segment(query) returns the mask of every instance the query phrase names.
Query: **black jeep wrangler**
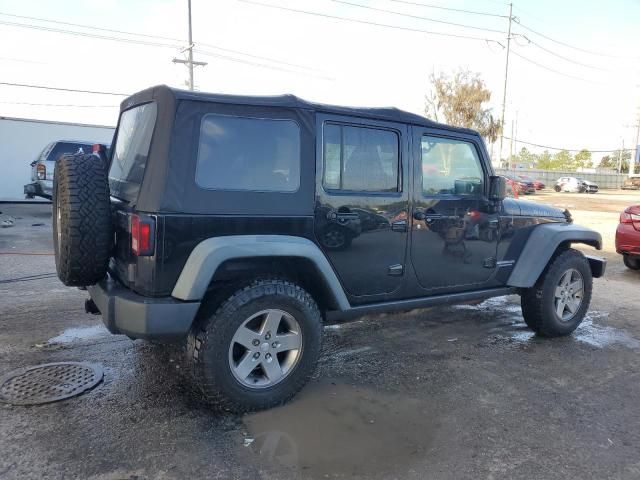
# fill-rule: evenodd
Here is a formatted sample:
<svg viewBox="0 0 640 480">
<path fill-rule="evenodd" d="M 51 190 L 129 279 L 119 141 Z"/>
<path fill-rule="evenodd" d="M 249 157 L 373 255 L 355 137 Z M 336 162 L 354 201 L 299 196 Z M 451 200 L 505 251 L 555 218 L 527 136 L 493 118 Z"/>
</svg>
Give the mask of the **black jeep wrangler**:
<svg viewBox="0 0 640 480">
<path fill-rule="evenodd" d="M 575 242 L 601 249 L 601 235 L 573 224 L 569 213 L 547 206 L 505 198 L 505 178 L 494 175 L 486 149 L 478 132 L 444 125 L 392 108 L 349 108 L 309 103 L 292 96 L 266 97 L 231 96 L 182 91 L 158 85 L 124 100 L 110 155 L 77 155 L 61 158 L 55 171 L 53 200 L 56 265 L 59 278 L 68 286 L 88 287 L 87 311 L 100 314 L 111 333 L 162 341 L 186 340 L 195 381 L 207 397 L 226 407 L 241 411 L 271 407 L 287 400 L 303 386 L 313 372 L 320 350 L 323 324 L 366 313 L 410 309 L 519 293 L 526 325 L 543 336 L 569 335 L 581 322 L 590 303 L 593 278 L 604 274 L 605 262 L 571 248 Z"/>
</svg>

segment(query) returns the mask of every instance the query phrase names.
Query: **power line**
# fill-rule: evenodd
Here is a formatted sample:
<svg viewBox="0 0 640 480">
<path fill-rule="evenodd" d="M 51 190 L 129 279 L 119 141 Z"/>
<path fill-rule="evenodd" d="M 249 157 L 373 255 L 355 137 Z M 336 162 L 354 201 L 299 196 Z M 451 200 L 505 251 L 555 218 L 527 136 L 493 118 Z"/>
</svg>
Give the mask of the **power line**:
<svg viewBox="0 0 640 480">
<path fill-rule="evenodd" d="M 504 18 L 508 17 L 505 15 L 501 15 L 485 12 L 474 11 L 462 9 L 441 6 L 439 5 L 426 4 L 422 3 L 405 0 L 389 0 L 387 1 L 398 3 L 410 5 L 443 10 L 485 16 Z"/>
<path fill-rule="evenodd" d="M 522 35 L 530 44 L 556 57 L 566 61 L 586 68 L 603 71 L 610 72 L 614 72 L 617 70 L 592 65 L 583 63 L 559 54 L 535 42 L 524 35 Z"/>
<path fill-rule="evenodd" d="M 52 87 L 39 85 L 16 83 L 4 82 L 0 82 L 0 85 L 31 88 L 40 89 L 71 92 L 84 93 L 117 96 L 121 96 L 126 97 L 131 95 L 129 94 L 112 92 L 98 91 L 75 89 L 64 88 L 58 87 Z"/>
<path fill-rule="evenodd" d="M 94 27 L 89 27 L 80 24 L 29 16 L 11 14 L 0 12 L 0 15 L 17 18 L 77 27 L 120 34 L 161 40 L 175 42 L 175 44 L 169 44 L 101 35 L 93 33 L 81 32 L 36 25 L 13 22 L 6 22 L 0 21 L 0 24 L 19 27 L 30 28 L 58 33 L 85 36 L 102 39 L 147 45 L 164 47 L 179 48 L 183 40 L 171 37 L 156 35 L 139 33 L 113 29 Z M 263 56 L 226 48 L 211 44 L 198 42 L 198 45 L 240 55 L 263 60 L 302 69 L 320 71 L 321 70 L 310 67 Z"/>
<path fill-rule="evenodd" d="M 41 103 L 21 102 L 16 102 L 0 101 L 0 104 L 13 105 L 41 106 L 52 107 L 67 107 L 90 108 L 119 108 L 119 105 L 101 105 L 67 104 Z"/>
<path fill-rule="evenodd" d="M 575 149 L 554 147 L 530 142 L 519 139 L 513 138 L 515 142 L 537 147 L 553 150 L 564 150 L 570 152 L 579 152 L 584 150 L 588 151 L 592 153 L 605 153 L 622 150 L 623 151 L 633 151 L 636 149 L 622 149 L 618 148 L 606 149 L 591 150 L 587 149 Z M 511 140 L 513 139 L 511 137 L 506 136 L 503 138 Z"/>
<path fill-rule="evenodd" d="M 574 49 L 574 50 L 593 55 L 612 58 L 632 58 L 636 59 L 640 58 L 640 57 L 632 57 L 617 55 L 608 54 L 591 50 L 586 49 L 572 45 L 568 43 L 555 39 L 549 36 L 535 30 L 522 23 L 516 18 L 516 22 L 521 27 L 545 39 L 568 48 Z"/>
<path fill-rule="evenodd" d="M 585 78 L 579 77 L 565 73 L 542 64 L 528 58 L 514 51 L 512 51 L 513 54 L 522 59 L 543 69 L 562 76 L 573 79 L 593 84 L 604 84 L 604 82 L 600 82 L 591 80 Z"/>
<path fill-rule="evenodd" d="M 103 35 L 95 33 L 81 32 L 74 31 L 50 27 L 14 22 L 0 21 L 0 24 L 15 27 L 26 28 L 55 33 L 94 38 L 121 42 L 126 43 L 169 48 L 179 48 L 180 45 L 155 42 L 151 41 L 126 38 Z"/>
<path fill-rule="evenodd" d="M 343 0 L 332 0 L 333 2 L 352 6 L 385 13 L 432 22 L 454 26 L 491 32 L 504 34 L 504 32 L 500 30 L 481 27 L 474 26 L 452 22 L 415 15 L 384 9 L 373 7 L 371 6 L 358 4 Z"/>
<path fill-rule="evenodd" d="M 276 9 L 309 15 L 332 19 L 375 26 L 395 29 L 399 30 L 415 32 L 434 35 L 481 41 L 485 42 L 490 41 L 496 41 L 496 40 L 480 37 L 444 33 L 412 28 L 380 23 L 350 18 L 327 14 L 296 9 L 275 5 L 273 5 L 252 0 L 238 0 L 239 2 L 261 6 Z"/>
<path fill-rule="evenodd" d="M 250 60 L 227 56 L 216 52 L 212 52 L 196 48 L 193 50 L 202 55 L 229 61 L 253 66 L 261 68 L 285 72 L 301 75 L 333 80 L 332 78 L 316 74 L 302 70 L 295 70 L 284 66 L 272 65 L 257 62 Z"/>
<path fill-rule="evenodd" d="M 128 35 L 133 35 L 143 37 L 179 42 L 183 41 L 182 40 L 174 38 L 156 35 L 147 34 L 130 32 L 120 30 L 104 28 L 105 27 L 97 27 L 93 25 L 89 26 L 75 23 L 61 21 L 29 16 L 5 13 L 0 11 L 0 15 L 15 18 L 39 21 L 83 28 L 95 31 L 103 31 L 112 33 L 116 33 Z"/>
</svg>

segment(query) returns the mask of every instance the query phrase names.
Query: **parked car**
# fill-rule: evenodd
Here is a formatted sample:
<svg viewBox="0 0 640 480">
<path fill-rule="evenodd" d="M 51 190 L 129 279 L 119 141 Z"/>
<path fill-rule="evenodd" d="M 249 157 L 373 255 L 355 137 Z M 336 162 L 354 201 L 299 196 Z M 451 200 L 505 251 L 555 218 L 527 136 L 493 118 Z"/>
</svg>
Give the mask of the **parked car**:
<svg viewBox="0 0 640 480">
<path fill-rule="evenodd" d="M 522 179 L 517 176 L 508 176 L 508 175 L 504 177 L 507 179 L 507 183 L 513 190 L 519 194 L 534 194 L 536 190 L 535 189 L 533 181 L 527 180 Z"/>
<path fill-rule="evenodd" d="M 76 154 L 88 154 L 92 153 L 94 143 L 83 141 L 60 140 L 49 143 L 31 164 L 31 183 L 24 185 L 24 193 L 28 199 L 37 196 L 48 199 L 52 198 L 52 185 L 56 161 L 61 155 Z"/>
<path fill-rule="evenodd" d="M 86 155 L 64 156 L 57 163 L 53 192 L 53 237 L 57 275 L 65 285 L 87 287 L 86 311 L 99 314 L 110 332 L 135 338 L 184 342 L 194 383 L 219 408 L 246 411 L 280 405 L 297 393 L 311 376 L 321 352 L 322 325 L 369 313 L 479 300 L 510 294 L 520 294 L 524 322 L 542 336 L 566 336 L 577 328 L 589 308 L 593 277 L 603 276 L 606 261 L 570 247 L 578 243 L 602 249 L 601 234 L 572 223 L 569 213 L 554 207 L 505 198 L 506 181 L 494 173 L 481 135 L 471 130 L 439 124 L 420 116 L 394 109 L 352 108 L 309 103 L 293 96 L 269 97 L 231 96 L 179 90 L 159 85 L 136 94 L 123 101 L 110 159 Z M 328 227 L 358 221 L 359 232 L 338 248 L 321 240 Z"/>
<path fill-rule="evenodd" d="M 596 183 L 576 177 L 562 177 L 557 180 L 554 190 L 557 192 L 584 193 L 597 193 L 599 188 Z"/>
<path fill-rule="evenodd" d="M 629 269 L 636 270 L 640 270 L 640 204 L 628 207 L 621 213 L 615 239 L 616 251 L 623 256 L 624 263 Z"/>
<path fill-rule="evenodd" d="M 536 191 L 537 190 L 541 190 L 545 188 L 545 184 L 541 181 L 540 180 L 532 179 L 531 177 L 524 175 L 516 175 L 516 178 L 519 180 L 532 183 Z"/>
<path fill-rule="evenodd" d="M 640 189 L 640 176 L 632 176 L 624 180 L 623 184 L 620 189 L 627 190 L 636 190 Z"/>
</svg>

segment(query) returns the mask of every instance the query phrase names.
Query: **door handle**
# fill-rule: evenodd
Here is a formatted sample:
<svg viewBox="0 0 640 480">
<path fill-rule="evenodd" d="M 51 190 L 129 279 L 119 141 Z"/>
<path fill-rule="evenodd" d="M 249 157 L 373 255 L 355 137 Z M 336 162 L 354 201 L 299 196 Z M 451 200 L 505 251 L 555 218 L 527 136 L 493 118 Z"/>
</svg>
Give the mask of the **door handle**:
<svg viewBox="0 0 640 480">
<path fill-rule="evenodd" d="M 402 219 L 404 220 L 399 220 L 391 223 L 391 230 L 395 232 L 407 232 L 408 228 L 408 223 L 406 219 Z"/>
<path fill-rule="evenodd" d="M 334 210 L 332 210 L 327 213 L 327 219 L 330 221 L 340 221 L 345 222 L 349 220 L 355 220 L 359 218 L 357 213 L 345 212 L 337 212 Z"/>
</svg>

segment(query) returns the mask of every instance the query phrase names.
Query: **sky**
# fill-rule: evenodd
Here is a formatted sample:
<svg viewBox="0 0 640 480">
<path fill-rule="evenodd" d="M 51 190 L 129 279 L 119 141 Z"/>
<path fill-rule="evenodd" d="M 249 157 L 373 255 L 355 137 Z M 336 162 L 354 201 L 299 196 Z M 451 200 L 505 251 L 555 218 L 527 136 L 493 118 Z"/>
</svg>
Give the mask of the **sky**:
<svg viewBox="0 0 640 480">
<path fill-rule="evenodd" d="M 312 101 L 353 106 L 392 106 L 423 115 L 429 74 L 466 69 L 479 73 L 492 93 L 490 105 L 499 119 L 503 94 L 509 5 L 499 0 L 248 0 L 192 0 L 195 59 L 209 64 L 195 69 L 195 86 L 198 90 L 223 93 L 268 95 L 290 93 Z M 634 146 L 640 105 L 640 0 L 515 0 L 506 106 L 505 134 L 524 141 L 560 148 L 602 150 Z M 159 83 L 186 89 L 187 67 L 171 61 L 185 56 L 179 50 L 187 45 L 187 0 L 31 0 L 20 2 L 0 0 L 0 82 L 129 94 Z M 115 126 L 122 96 L 78 93 L 0 85 L 0 116 L 43 119 Z M 69 30 L 100 36 L 126 38 L 122 41 L 61 33 L 53 30 Z M 78 24 L 84 27 L 52 23 L 15 16 L 25 16 Z M 268 5 L 319 13 L 314 15 L 273 8 Z M 97 28 L 133 32 L 139 35 L 104 31 Z M 358 23 L 330 17 L 348 18 L 370 23 Z M 509 141 L 505 141 L 503 156 L 509 151 Z M 163 44 L 144 45 L 132 41 Z M 36 25 L 37 29 L 17 25 Z"/>
</svg>

